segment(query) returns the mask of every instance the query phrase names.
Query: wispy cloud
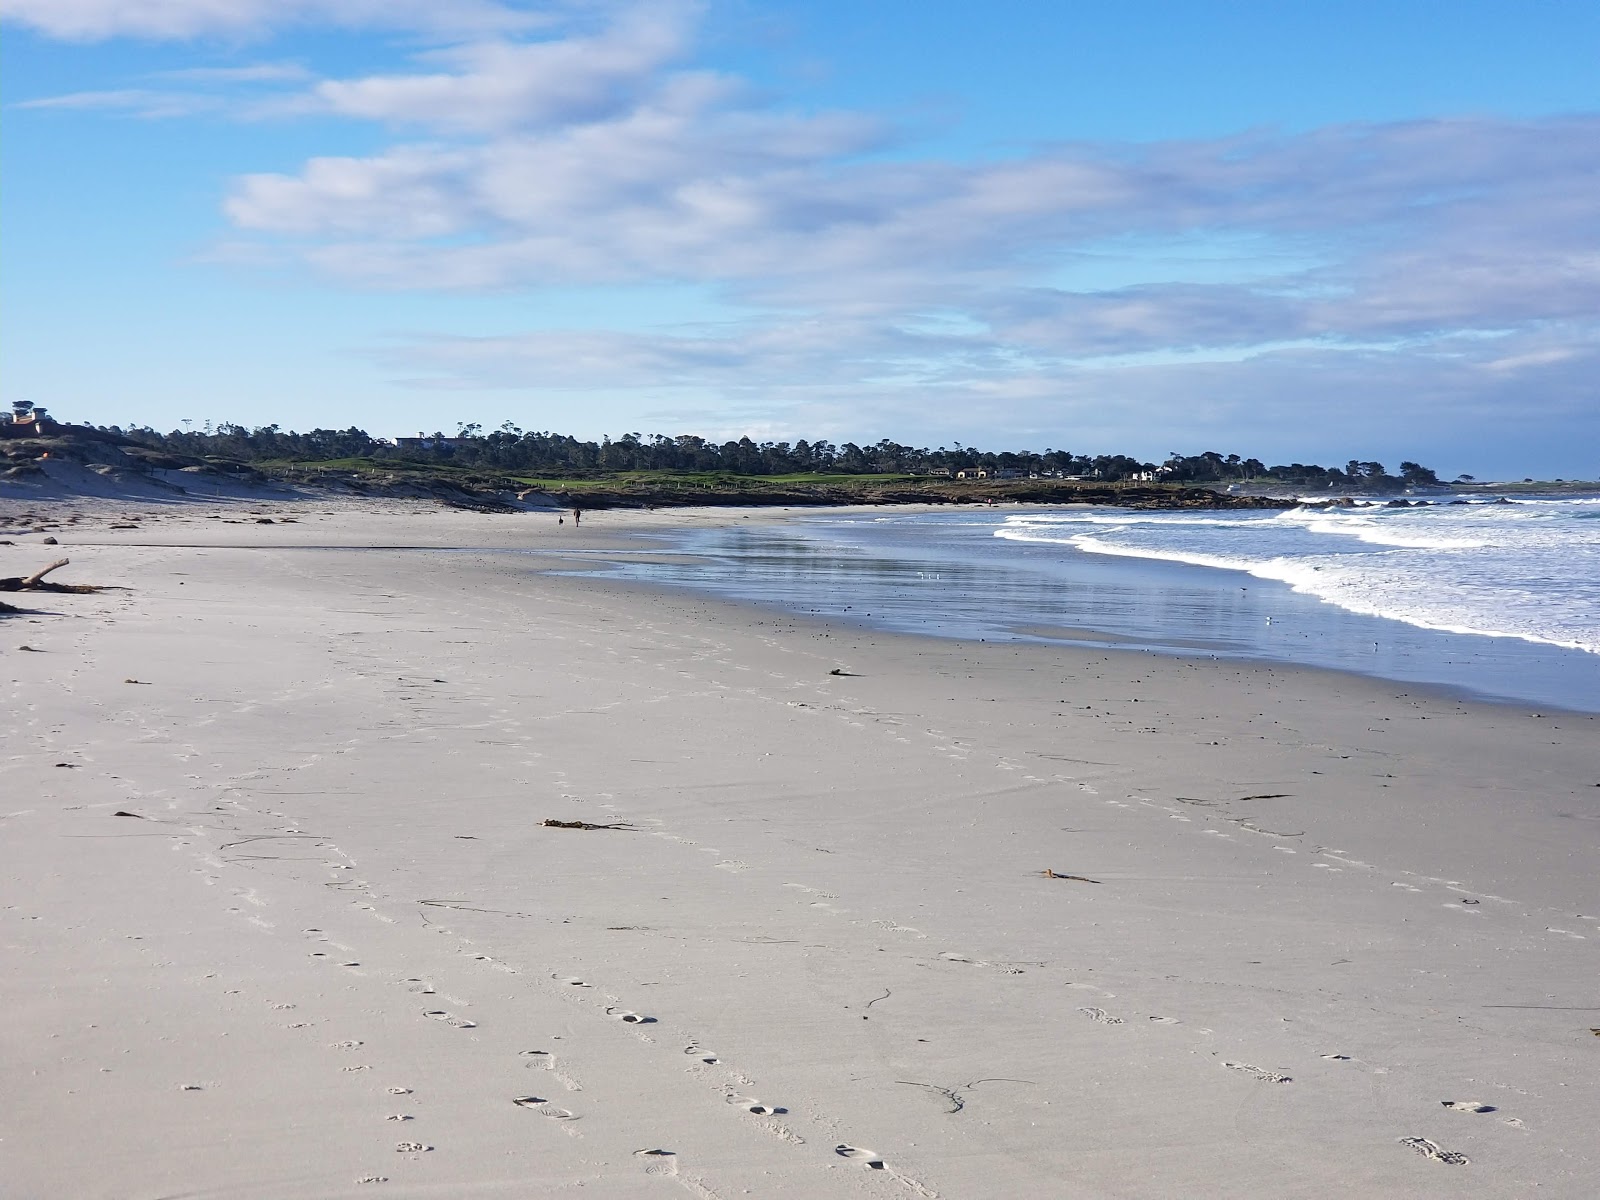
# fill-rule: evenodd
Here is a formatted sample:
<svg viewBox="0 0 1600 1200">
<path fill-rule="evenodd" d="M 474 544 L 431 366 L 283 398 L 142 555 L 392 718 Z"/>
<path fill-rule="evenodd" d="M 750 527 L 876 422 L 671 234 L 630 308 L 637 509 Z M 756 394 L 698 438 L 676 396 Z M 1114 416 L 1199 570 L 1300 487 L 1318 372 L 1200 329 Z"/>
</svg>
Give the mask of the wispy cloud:
<svg viewBox="0 0 1600 1200">
<path fill-rule="evenodd" d="M 488 133 L 589 121 L 618 112 L 637 100 L 642 89 L 665 64 L 686 50 L 688 10 L 682 6 L 654 6 L 627 13 L 613 25 L 594 35 L 519 42 L 500 40 L 475 42 L 433 52 L 418 60 L 430 70 L 320 82 L 298 102 L 307 110 L 455 132 Z"/>
<path fill-rule="evenodd" d="M 20 101 L 15 108 L 96 111 L 143 119 L 168 119 L 220 112 L 239 117 L 263 112 L 262 91 L 293 84 L 301 85 L 313 77 L 308 68 L 298 63 L 261 63 L 232 66 L 198 67 L 157 72 L 141 77 L 163 85 L 84 91 Z"/>
<path fill-rule="evenodd" d="M 218 110 L 223 104 L 217 97 L 199 93 L 139 88 L 79 92 L 18 102 L 15 107 L 25 109 L 48 109 L 111 112 L 148 119 L 166 119 L 193 116 Z"/>
<path fill-rule="evenodd" d="M 457 35 L 524 31 L 544 26 L 550 18 L 513 2 L 498 3 L 493 0 L 205 0 L 0 0 L 0 16 L 32 27 L 55 38 L 88 41 L 126 36 L 150 39 L 187 39 L 209 35 L 260 36 L 295 26 L 343 27 L 352 29 L 395 30 Z"/>
<path fill-rule="evenodd" d="M 482 143 L 404 145 L 368 158 L 315 159 L 299 176 L 263 175 L 241 179 L 227 207 L 240 227 L 306 239 L 295 244 L 323 267 L 378 286 L 488 288 L 634 280 L 710 281 L 756 303 L 797 308 L 955 308 L 1024 342 L 1074 354 L 1123 353 L 1162 346 L 1222 346 L 1309 336 L 1373 340 L 1600 313 L 1600 259 L 1592 251 L 1592 177 L 1600 165 L 1600 119 L 1426 122 L 1137 147 L 1082 145 L 1052 147 L 1001 164 L 860 161 L 885 135 L 880 125 L 847 114 L 802 116 L 722 105 L 722 93 L 678 75 L 627 113 Z M 1247 234 L 1309 247 L 1320 264 L 1248 284 L 1169 280 L 1114 290 L 1072 290 L 1048 283 L 1062 257 L 1116 234 L 1127 240 Z"/>
<path fill-rule="evenodd" d="M 291 83 L 305 82 L 313 77 L 312 72 L 301 63 L 262 63 L 241 66 L 221 67 L 199 67 L 161 71 L 151 77 L 185 83 L 216 84 Z"/>
</svg>

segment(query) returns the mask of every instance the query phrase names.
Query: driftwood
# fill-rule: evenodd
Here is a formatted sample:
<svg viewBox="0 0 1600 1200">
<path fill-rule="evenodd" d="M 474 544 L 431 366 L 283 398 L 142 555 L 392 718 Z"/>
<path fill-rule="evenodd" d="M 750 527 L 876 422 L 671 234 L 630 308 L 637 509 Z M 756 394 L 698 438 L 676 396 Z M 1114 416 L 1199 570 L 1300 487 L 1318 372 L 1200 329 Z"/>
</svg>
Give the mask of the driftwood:
<svg viewBox="0 0 1600 1200">
<path fill-rule="evenodd" d="M 607 823 L 593 823 L 581 821 L 566 821 L 555 819 L 546 819 L 541 823 L 547 827 L 584 830 L 615 830 L 634 831 L 634 826 L 627 822 Z"/>
<path fill-rule="evenodd" d="M 1060 873 L 1056 872 L 1052 869 L 1047 868 L 1041 873 L 1044 877 L 1052 879 L 1058 879 L 1083 882 L 1093 884 L 1099 884 L 1101 881 L 1094 880 L 1089 878 L 1077 875 Z"/>
<path fill-rule="evenodd" d="M 44 577 L 54 571 L 69 564 L 70 560 L 65 557 L 28 576 L 0 578 L 0 591 L 12 592 L 17 591 L 39 591 L 63 593 L 94 593 L 104 589 L 100 585 L 66 584 L 46 582 Z"/>
</svg>

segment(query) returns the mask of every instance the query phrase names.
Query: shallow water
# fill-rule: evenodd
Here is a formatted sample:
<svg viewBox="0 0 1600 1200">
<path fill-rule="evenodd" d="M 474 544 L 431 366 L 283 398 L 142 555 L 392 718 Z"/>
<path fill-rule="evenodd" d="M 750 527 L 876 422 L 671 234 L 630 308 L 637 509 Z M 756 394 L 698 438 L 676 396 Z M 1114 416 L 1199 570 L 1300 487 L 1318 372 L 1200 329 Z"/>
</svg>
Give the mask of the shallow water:
<svg viewBox="0 0 1600 1200">
<path fill-rule="evenodd" d="M 1559 528 L 1548 518 L 1516 516 L 1521 532 L 1457 509 L 1418 532 L 1422 509 L 1301 510 L 1297 513 L 1136 513 L 1117 510 L 965 510 L 910 514 L 796 514 L 790 522 L 688 532 L 669 540 L 685 556 L 673 562 L 624 562 L 611 568 L 620 575 L 878 627 L 947 637 L 1044 641 L 1296 663 L 1439 687 L 1486 698 L 1600 713 L 1600 656 L 1573 645 L 1600 644 L 1584 589 L 1596 585 L 1588 575 L 1543 607 L 1537 578 L 1495 581 L 1530 526 L 1544 537 L 1536 551 L 1552 562 L 1562 558 Z M 1440 546 L 1474 518 L 1480 532 L 1496 532 L 1497 546 Z M 1429 578 L 1426 558 L 1458 550 L 1446 564 L 1462 578 Z M 1469 619 L 1489 626 L 1523 622 L 1522 632 L 1458 632 Z M 1374 613 L 1380 603 L 1412 607 L 1393 616 Z M 1451 621 L 1457 628 L 1431 628 L 1418 614 Z M 1564 552 L 1568 562 L 1588 552 L 1586 544 Z"/>
</svg>

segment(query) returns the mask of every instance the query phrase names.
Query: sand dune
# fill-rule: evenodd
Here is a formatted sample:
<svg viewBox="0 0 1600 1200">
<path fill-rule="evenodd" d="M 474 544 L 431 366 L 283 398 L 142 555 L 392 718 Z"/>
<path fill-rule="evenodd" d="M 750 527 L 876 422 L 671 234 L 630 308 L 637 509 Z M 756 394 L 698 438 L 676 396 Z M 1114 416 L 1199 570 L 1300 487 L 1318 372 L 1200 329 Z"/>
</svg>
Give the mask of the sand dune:
<svg viewBox="0 0 1600 1200">
<path fill-rule="evenodd" d="M 606 549 L 654 522 L 740 519 L 740 514 L 590 515 L 580 533 L 545 516 L 477 516 L 412 506 L 285 503 L 273 509 L 77 507 L 1 512 L 0 576 L 69 554 L 73 579 L 134 590 L 28 599 L 33 615 L 1 619 L 6 1057 L 14 1093 L 2 1119 L 7 1196 L 598 1196 L 1591 1197 L 1600 1187 L 1595 1147 L 1600 743 L 1594 718 L 1471 704 L 1359 679 L 1285 669 L 895 637 L 544 570 L 576 562 L 510 551 Z"/>
</svg>

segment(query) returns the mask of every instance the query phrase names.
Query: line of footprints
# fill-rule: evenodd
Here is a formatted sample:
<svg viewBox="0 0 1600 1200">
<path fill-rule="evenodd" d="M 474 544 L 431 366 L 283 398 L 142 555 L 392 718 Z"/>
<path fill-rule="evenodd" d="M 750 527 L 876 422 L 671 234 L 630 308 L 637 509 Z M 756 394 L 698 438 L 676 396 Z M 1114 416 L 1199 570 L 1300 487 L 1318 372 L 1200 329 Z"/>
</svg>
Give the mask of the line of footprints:
<svg viewBox="0 0 1600 1200">
<path fill-rule="evenodd" d="M 709 1198 L 715 1195 L 695 1180 L 680 1178 L 677 1152 L 657 1147 L 634 1151 L 649 1176 L 676 1178 L 696 1194 Z M 916 1181 L 891 1169 L 881 1155 L 867 1148 L 840 1143 L 833 1148 L 838 1157 L 892 1177 L 925 1198 L 937 1195 Z M 572 1136 L 581 1136 L 576 1126 L 580 1115 L 543 1095 L 531 1093 L 511 1098 L 514 1105 L 554 1121 Z M 528 1067 L 546 1070 L 570 1092 L 582 1092 L 581 1083 L 559 1069 L 556 1055 L 546 1050 L 529 1049 L 520 1052 Z M 732 1107 L 758 1117 L 772 1118 L 789 1113 L 788 1109 L 726 1087 L 723 1099 Z M 656 1018 L 614 1005 L 603 1008 L 606 1016 L 630 1026 L 656 1025 Z M 476 1023 L 441 1008 L 423 1009 L 422 1016 L 462 1030 L 476 1028 Z M 722 1065 L 720 1057 L 692 1041 L 682 1052 L 705 1066 Z M 413 1157 L 434 1150 L 430 1145 L 413 1139 L 396 1142 L 395 1152 Z M 402 981 L 407 990 L 422 995 L 435 995 L 435 989 L 427 981 L 413 976 Z M 806 1139 L 775 1123 L 768 1127 L 782 1139 L 803 1146 Z M 311 955 L 350 968 L 360 967 L 358 959 L 341 959 L 320 950 Z M 554 979 L 568 987 L 586 989 L 592 985 L 578 977 L 554 975 Z M 370 1175 L 356 1180 L 360 1184 L 387 1183 L 388 1176 Z M 385 1119 L 402 1124 L 413 1119 L 409 1113 L 392 1113 Z M 408 1087 L 389 1087 L 386 1094 L 397 1097 L 413 1094 Z M 339 1042 L 339 1048 L 354 1049 L 364 1044 L 359 1041 Z M 306 934 L 327 940 L 321 929 L 306 929 Z M 348 1066 L 346 1070 L 366 1069 Z"/>
<path fill-rule="evenodd" d="M 833 1148 L 836 1156 L 876 1172 L 882 1172 L 925 1197 L 936 1195 L 915 1180 L 891 1169 L 881 1155 L 870 1149 L 841 1142 Z M 541 1095 L 529 1094 L 512 1098 L 512 1103 L 556 1122 L 570 1135 L 581 1136 L 575 1126 L 579 1115 Z M 1396 1141 L 1433 1162 L 1451 1166 L 1467 1165 L 1470 1161 L 1465 1154 L 1445 1149 L 1426 1137 L 1407 1136 Z M 678 1154 L 662 1147 L 636 1150 L 647 1175 L 679 1177 Z M 769 1103 L 726 1086 L 723 1095 L 729 1105 L 757 1117 L 774 1118 L 788 1113 L 787 1108 Z M 583 1091 L 578 1081 L 558 1069 L 556 1055 L 544 1050 L 522 1050 L 527 1066 L 546 1070 L 570 1092 Z M 1267 1084 L 1291 1084 L 1292 1076 L 1244 1062 L 1225 1061 L 1221 1065 Z M 622 1023 L 640 1027 L 657 1024 L 655 1018 L 613 1004 L 602 1009 L 605 1015 Z M 442 1008 L 423 1008 L 423 1017 L 462 1030 L 476 1029 L 476 1023 Z M 1483 1115 L 1497 1111 L 1496 1107 L 1476 1100 L 1445 1100 L 1440 1103 L 1450 1111 Z M 692 1040 L 682 1052 L 705 1066 L 723 1065 L 719 1056 Z M 1076 1010 L 1084 1016 L 1106 1026 L 1124 1025 L 1124 1020 L 1099 1007 L 1086 1005 Z M 359 960 L 314 950 L 310 956 L 350 969 L 360 968 Z M 419 1141 L 398 1141 L 395 1152 L 413 1156 L 431 1151 L 433 1147 Z M 402 981 L 407 990 L 420 995 L 435 995 L 435 989 L 425 980 L 413 976 Z M 773 1120 L 767 1129 L 793 1144 L 802 1145 L 805 1139 Z M 551 977 L 571 989 L 589 989 L 591 984 L 579 977 L 555 975 Z M 321 929 L 309 928 L 304 933 L 344 951 L 349 949 L 332 942 Z M 681 1178 L 677 1181 L 706 1198 L 714 1194 L 695 1181 Z M 1331 1062 L 1352 1062 L 1350 1055 L 1331 1053 L 1320 1056 Z M 337 1049 L 357 1049 L 364 1043 L 353 1040 L 335 1043 Z M 359 1178 L 358 1183 L 385 1183 L 388 1177 L 375 1175 Z M 389 1087 L 388 1093 L 396 1097 L 412 1094 L 408 1087 Z M 1181 1024 L 1175 1017 L 1149 1017 L 1151 1023 Z M 393 1113 L 385 1119 L 402 1123 L 412 1119 L 407 1113 Z M 1521 1126 L 1516 1118 L 1502 1118 L 1508 1125 Z M 365 1070 L 360 1066 L 346 1066 L 345 1071 Z M 942 956 L 956 961 L 972 961 L 949 955 Z M 308 1023 L 300 1022 L 290 1028 L 304 1027 Z"/>
<path fill-rule="evenodd" d="M 1467 1165 L 1470 1161 L 1467 1156 L 1458 1152 L 1446 1150 L 1427 1138 L 1412 1136 L 1397 1139 L 1399 1143 L 1442 1165 Z M 1289 1084 L 1293 1082 L 1292 1076 L 1244 1062 L 1224 1061 L 1221 1066 L 1266 1083 Z M 1497 1112 L 1497 1107 L 1475 1100 L 1444 1100 L 1440 1103 L 1449 1110 L 1462 1113 L 1483 1114 Z M 1123 1025 L 1123 1019 L 1112 1015 L 1102 1008 L 1094 1006 L 1083 1006 L 1076 1011 L 1100 1024 Z M 1319 1057 L 1331 1062 L 1351 1062 L 1351 1056 L 1337 1053 L 1326 1053 Z M 1148 1021 L 1163 1024 L 1181 1024 L 1175 1017 L 1151 1016 Z M 1522 1122 L 1515 1118 L 1502 1118 L 1505 1124 L 1521 1128 Z"/>
</svg>

